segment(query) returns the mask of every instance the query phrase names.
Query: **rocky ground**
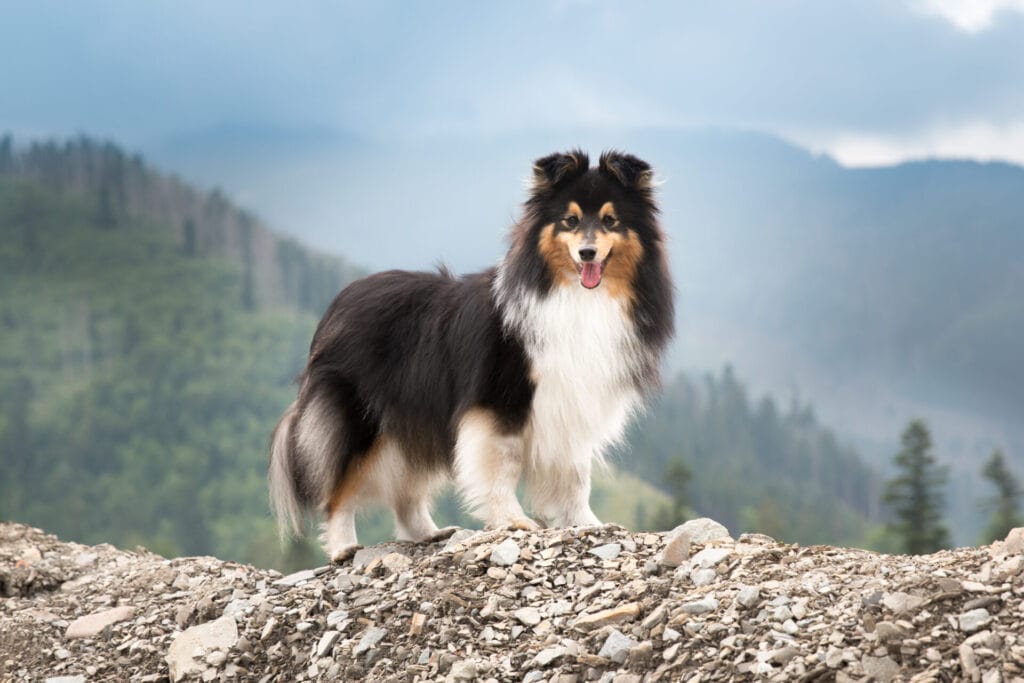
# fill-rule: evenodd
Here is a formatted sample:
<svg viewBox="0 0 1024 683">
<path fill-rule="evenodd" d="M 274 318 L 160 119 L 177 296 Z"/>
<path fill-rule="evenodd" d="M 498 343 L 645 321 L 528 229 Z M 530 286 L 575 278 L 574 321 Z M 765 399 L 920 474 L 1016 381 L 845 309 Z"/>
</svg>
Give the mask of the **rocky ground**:
<svg viewBox="0 0 1024 683">
<path fill-rule="evenodd" d="M 351 562 L 285 575 L 206 557 L 166 559 L 154 554 L 72 544 L 20 524 L 0 524 L 0 681 L 327 680 L 492 681 L 793 680 L 969 680 L 986 682 L 1024 680 L 1024 529 L 1017 529 L 1002 543 L 914 557 L 890 556 L 835 547 L 786 545 L 755 534 L 733 539 L 711 520 L 696 520 L 670 533 L 632 533 L 615 526 L 571 530 L 460 532 L 447 541 L 428 545 L 393 543 L 361 550 Z"/>
</svg>

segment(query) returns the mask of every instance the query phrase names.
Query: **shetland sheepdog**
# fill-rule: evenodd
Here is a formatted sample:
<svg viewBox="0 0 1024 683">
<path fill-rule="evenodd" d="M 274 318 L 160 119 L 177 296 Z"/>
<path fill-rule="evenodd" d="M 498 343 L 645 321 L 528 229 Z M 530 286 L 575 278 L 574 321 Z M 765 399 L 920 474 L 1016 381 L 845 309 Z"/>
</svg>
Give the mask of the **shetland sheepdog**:
<svg viewBox="0 0 1024 683">
<path fill-rule="evenodd" d="M 619 438 L 646 394 L 659 383 L 659 358 L 673 332 L 673 297 L 650 165 L 631 155 L 606 151 L 595 169 L 579 150 L 543 157 L 534 163 L 532 184 L 519 221 L 512 227 L 508 252 L 495 268 L 462 277 L 441 273 L 385 271 L 349 284 L 332 302 L 315 332 L 297 396 L 276 427 L 271 440 L 269 483 L 272 505 L 283 532 L 300 532 L 306 511 L 323 512 L 325 550 L 332 561 L 345 561 L 358 548 L 354 516 L 369 503 L 384 503 L 393 508 L 399 540 L 428 541 L 445 537 L 430 515 L 432 497 L 452 478 L 468 510 L 490 527 L 580 526 L 601 524 L 589 504 L 592 467 Z M 533 517 L 528 516 L 517 498 L 517 484 L 524 478 Z"/>
</svg>

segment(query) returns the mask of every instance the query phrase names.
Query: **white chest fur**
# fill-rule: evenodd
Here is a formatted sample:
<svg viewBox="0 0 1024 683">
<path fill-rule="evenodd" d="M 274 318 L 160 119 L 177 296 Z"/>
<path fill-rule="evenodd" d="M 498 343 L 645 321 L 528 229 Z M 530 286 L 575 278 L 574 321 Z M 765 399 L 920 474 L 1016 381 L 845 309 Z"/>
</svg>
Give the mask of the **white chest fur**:
<svg viewBox="0 0 1024 683">
<path fill-rule="evenodd" d="M 588 471 L 591 460 L 601 458 L 606 447 L 620 438 L 630 417 L 639 405 L 639 394 L 633 378 L 637 376 L 642 351 L 624 302 L 609 296 L 604 289 L 587 290 L 579 286 L 562 286 L 543 298 L 527 294 L 520 298 L 509 312 L 509 322 L 523 335 L 536 387 L 528 429 L 525 435 L 528 467 L 536 472 Z"/>
</svg>

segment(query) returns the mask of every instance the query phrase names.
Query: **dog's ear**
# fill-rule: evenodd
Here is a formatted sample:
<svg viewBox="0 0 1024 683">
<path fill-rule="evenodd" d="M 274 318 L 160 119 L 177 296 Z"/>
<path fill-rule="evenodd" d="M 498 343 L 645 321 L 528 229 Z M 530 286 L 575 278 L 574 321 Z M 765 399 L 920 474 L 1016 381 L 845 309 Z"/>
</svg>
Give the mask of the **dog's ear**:
<svg viewBox="0 0 1024 683">
<path fill-rule="evenodd" d="M 565 153 L 555 153 L 541 158 L 534 162 L 533 171 L 533 188 L 534 194 L 549 191 L 565 182 L 586 173 L 589 167 L 589 157 L 577 148 Z"/>
<path fill-rule="evenodd" d="M 598 170 L 611 176 L 620 182 L 625 187 L 644 191 L 652 189 L 654 181 L 654 174 L 649 164 L 635 156 L 615 151 L 607 151 L 601 154 Z"/>
</svg>

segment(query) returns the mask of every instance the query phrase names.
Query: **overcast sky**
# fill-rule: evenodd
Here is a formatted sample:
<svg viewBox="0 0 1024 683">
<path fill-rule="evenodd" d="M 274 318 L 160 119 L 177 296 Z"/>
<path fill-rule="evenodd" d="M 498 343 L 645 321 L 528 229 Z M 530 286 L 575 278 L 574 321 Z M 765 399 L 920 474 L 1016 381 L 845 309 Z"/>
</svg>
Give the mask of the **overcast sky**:
<svg viewBox="0 0 1024 683">
<path fill-rule="evenodd" d="M 65 135 L 81 131 L 110 137 L 143 150 L 175 137 L 226 126 L 391 139 L 430 136 L 480 136 L 535 130 L 665 127 L 699 125 L 738 127 L 773 133 L 851 164 L 878 164 L 925 156 L 999 158 L 1024 163 L 1024 0 L 862 0 L 855 2 L 807 0 L 665 3 L 564 0 L 552 2 L 337 3 L 295 2 L 19 2 L 0 0 L 0 128 L 22 135 Z"/>
</svg>

